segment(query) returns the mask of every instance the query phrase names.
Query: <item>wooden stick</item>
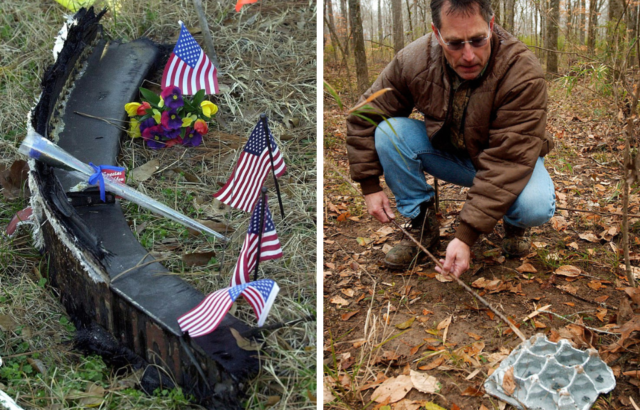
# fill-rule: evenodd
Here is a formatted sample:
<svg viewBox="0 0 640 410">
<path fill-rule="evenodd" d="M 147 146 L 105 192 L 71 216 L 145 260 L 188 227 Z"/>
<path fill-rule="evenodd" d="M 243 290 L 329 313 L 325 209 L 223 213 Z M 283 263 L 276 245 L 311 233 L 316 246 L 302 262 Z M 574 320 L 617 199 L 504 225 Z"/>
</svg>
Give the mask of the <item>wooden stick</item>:
<svg viewBox="0 0 640 410">
<path fill-rule="evenodd" d="M 527 339 L 519 329 L 497 310 L 487 301 L 471 288 L 457 277 L 454 275 L 447 274 L 447 276 L 453 279 L 473 296 L 486 306 L 510 327 L 515 334 L 520 337 L 522 341 L 526 341 Z M 444 274 L 445 271 L 441 263 L 419 242 L 404 228 L 394 220 L 389 218 L 394 225 L 398 228 L 426 254 L 435 262 L 437 266 L 441 268 Z"/>
<path fill-rule="evenodd" d="M 209 57 L 212 63 L 218 70 L 218 77 L 220 77 L 220 68 L 218 62 L 217 55 L 213 43 L 212 37 L 206 18 L 203 8 L 201 0 L 193 0 L 194 6 L 199 19 L 200 27 L 201 28 L 208 57 Z"/>
</svg>

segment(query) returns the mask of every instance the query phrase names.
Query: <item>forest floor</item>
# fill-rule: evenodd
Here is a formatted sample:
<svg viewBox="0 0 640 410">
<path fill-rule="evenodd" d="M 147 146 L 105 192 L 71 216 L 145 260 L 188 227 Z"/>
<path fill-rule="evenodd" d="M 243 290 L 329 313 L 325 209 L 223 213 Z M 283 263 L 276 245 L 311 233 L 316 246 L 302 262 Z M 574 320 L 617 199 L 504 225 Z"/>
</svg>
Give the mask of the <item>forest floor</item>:
<svg viewBox="0 0 640 410">
<path fill-rule="evenodd" d="M 345 112 L 326 94 L 324 116 L 324 210 L 324 408 L 411 409 L 435 409 L 434 404 L 449 409 L 504 409 L 506 404 L 485 393 L 482 383 L 520 342 L 509 327 L 455 282 L 449 282 L 435 272 L 433 263 L 427 259 L 404 271 L 391 271 L 382 264 L 386 252 L 401 240 L 402 233 L 390 225 L 381 224 L 367 213 L 363 198 L 350 179 L 345 144 Z M 565 338 L 578 348 L 594 347 L 612 368 L 618 384 L 611 393 L 599 396 L 594 408 L 605 409 L 632 408 L 631 400 L 640 403 L 637 374 L 640 339 L 619 335 L 621 325 L 628 323 L 626 329 L 632 329 L 640 299 L 626 280 L 621 244 L 623 127 L 612 99 L 594 94 L 588 87 L 599 87 L 586 78 L 570 91 L 561 81 L 549 82 L 548 132 L 552 134 L 557 147 L 547 157 L 545 165 L 555 183 L 557 210 L 550 222 L 530 230 L 533 244 L 530 254 L 516 259 L 505 258 L 500 247 L 504 231 L 500 223 L 491 234 L 483 236 L 472 249 L 472 267 L 460 278 L 517 325 L 527 338 L 540 333 L 554 341 Z M 439 181 L 439 212 L 441 243 L 434 255 L 444 259 L 446 245 L 453 238 L 458 215 L 464 204 L 466 189 Z M 638 224 L 640 219 L 638 190 L 634 188 L 630 198 L 631 254 L 632 266 L 640 261 Z M 324 80 L 336 88 L 347 107 L 357 102 L 347 91 L 343 72 L 327 63 Z M 432 376 L 430 394 L 417 391 L 408 376 Z M 373 76 L 383 68 L 384 61 L 369 68 Z"/>
</svg>

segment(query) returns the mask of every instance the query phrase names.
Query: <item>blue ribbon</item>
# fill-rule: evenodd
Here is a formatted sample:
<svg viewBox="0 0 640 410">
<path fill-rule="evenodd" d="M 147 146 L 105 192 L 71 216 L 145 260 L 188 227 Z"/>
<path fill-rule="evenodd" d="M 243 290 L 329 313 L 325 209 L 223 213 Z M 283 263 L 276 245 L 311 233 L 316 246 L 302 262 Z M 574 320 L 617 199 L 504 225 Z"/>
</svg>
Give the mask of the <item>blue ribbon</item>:
<svg viewBox="0 0 640 410">
<path fill-rule="evenodd" d="M 94 185 L 99 184 L 100 190 L 100 197 L 103 202 L 106 202 L 105 197 L 105 193 L 104 178 L 102 172 L 104 170 L 123 171 L 126 169 L 122 167 L 111 166 L 105 165 L 97 166 L 90 162 L 89 164 L 94 170 L 96 172 L 89 177 L 88 182 L 90 185 Z"/>
</svg>

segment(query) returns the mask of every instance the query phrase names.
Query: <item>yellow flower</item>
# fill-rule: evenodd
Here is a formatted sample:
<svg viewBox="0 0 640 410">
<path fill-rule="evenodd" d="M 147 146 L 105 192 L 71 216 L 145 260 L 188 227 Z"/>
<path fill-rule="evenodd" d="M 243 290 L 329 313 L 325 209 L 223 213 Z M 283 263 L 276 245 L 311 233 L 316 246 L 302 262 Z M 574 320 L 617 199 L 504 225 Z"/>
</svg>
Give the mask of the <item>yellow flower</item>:
<svg viewBox="0 0 640 410">
<path fill-rule="evenodd" d="M 131 138 L 136 138 L 141 137 L 141 134 L 139 124 L 140 126 L 139 121 L 134 118 L 133 117 L 130 121 L 130 125 L 129 134 Z"/>
<path fill-rule="evenodd" d="M 182 120 L 182 127 L 187 127 L 191 125 L 197 118 L 197 116 L 196 115 L 192 115 L 190 116 L 184 117 Z"/>
<path fill-rule="evenodd" d="M 210 117 L 214 115 L 218 112 L 218 106 L 213 103 L 209 101 L 203 101 L 201 104 L 202 109 L 203 113 L 206 117 Z"/>
<path fill-rule="evenodd" d="M 137 110 L 141 105 L 140 103 L 132 102 L 127 104 L 126 104 L 124 108 L 129 116 L 130 117 L 137 115 Z"/>
<path fill-rule="evenodd" d="M 157 125 L 161 123 L 161 114 L 158 110 L 154 109 L 153 110 L 153 117 Z"/>
<path fill-rule="evenodd" d="M 158 104 L 158 107 L 162 108 L 163 106 L 164 108 L 164 100 L 161 96 L 160 99 L 160 100 Z"/>
</svg>

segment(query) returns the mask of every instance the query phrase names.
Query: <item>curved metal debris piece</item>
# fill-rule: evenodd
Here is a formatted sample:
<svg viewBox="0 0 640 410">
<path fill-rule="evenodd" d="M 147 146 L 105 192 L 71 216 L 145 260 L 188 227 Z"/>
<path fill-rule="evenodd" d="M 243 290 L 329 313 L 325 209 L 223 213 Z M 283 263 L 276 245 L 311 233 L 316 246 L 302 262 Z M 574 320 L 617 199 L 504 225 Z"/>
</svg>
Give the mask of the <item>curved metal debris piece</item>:
<svg viewBox="0 0 640 410">
<path fill-rule="evenodd" d="M 561 340 L 557 343 L 551 342 L 543 334 L 538 334 L 520 345 L 504 360 L 498 368 L 484 383 L 485 391 L 521 409 L 540 410 L 589 410 L 600 393 L 609 393 L 616 385 L 614 373 L 600 358 L 596 349 L 585 351 L 577 350 L 566 340 Z M 512 367 L 515 386 L 513 394 L 509 395 L 503 388 L 505 375 Z"/>
</svg>

